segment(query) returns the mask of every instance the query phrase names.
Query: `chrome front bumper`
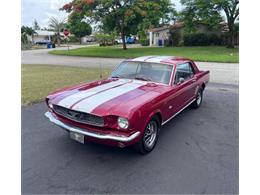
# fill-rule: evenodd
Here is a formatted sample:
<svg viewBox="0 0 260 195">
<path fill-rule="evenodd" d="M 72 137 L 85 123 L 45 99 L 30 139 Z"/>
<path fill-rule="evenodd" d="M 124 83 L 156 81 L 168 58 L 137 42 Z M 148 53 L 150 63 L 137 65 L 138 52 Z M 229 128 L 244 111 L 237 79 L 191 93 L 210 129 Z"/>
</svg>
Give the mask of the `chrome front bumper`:
<svg viewBox="0 0 260 195">
<path fill-rule="evenodd" d="M 130 137 L 118 135 L 104 134 L 100 134 L 92 132 L 87 131 L 87 130 L 75 127 L 73 127 L 62 122 L 57 119 L 51 112 L 47 111 L 45 114 L 46 117 L 52 122 L 58 126 L 63 128 L 70 132 L 78 133 L 81 134 L 99 139 L 106 140 L 112 140 L 120 142 L 127 142 L 131 141 L 137 137 L 140 133 L 139 131 L 136 132 L 129 136 Z"/>
</svg>

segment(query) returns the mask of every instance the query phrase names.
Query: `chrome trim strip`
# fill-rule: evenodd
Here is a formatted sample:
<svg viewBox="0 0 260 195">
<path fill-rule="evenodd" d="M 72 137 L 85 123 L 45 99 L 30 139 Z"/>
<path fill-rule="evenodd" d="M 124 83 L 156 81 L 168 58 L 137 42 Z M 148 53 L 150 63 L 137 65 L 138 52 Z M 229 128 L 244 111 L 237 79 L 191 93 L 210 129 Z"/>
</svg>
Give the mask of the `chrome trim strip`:
<svg viewBox="0 0 260 195">
<path fill-rule="evenodd" d="M 179 111 L 168 119 L 162 123 L 162 125 L 166 124 L 168 122 L 177 115 L 181 112 L 191 104 L 196 100 L 196 98 L 194 99 L 184 107 Z"/>
<path fill-rule="evenodd" d="M 68 131 L 81 134 L 92 137 L 99 139 L 104 139 L 118 141 L 123 142 L 127 142 L 131 141 L 137 137 L 140 133 L 140 131 L 138 131 L 134 133 L 130 136 L 128 137 L 124 136 L 116 135 L 100 134 L 87 131 L 87 130 L 75 127 L 73 127 L 62 122 L 55 118 L 55 117 L 51 112 L 47 111 L 45 114 L 46 117 L 52 122 L 58 126 L 63 128 L 67 130 Z"/>
</svg>

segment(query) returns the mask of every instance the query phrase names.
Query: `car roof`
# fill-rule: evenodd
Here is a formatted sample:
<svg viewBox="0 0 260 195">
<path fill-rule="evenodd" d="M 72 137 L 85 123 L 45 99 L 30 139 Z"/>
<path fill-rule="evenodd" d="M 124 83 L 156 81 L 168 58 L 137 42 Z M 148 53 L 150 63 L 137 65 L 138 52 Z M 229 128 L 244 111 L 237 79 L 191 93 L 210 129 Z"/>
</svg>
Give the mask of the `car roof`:
<svg viewBox="0 0 260 195">
<path fill-rule="evenodd" d="M 190 59 L 182 57 L 170 56 L 141 56 L 143 57 L 139 57 L 132 59 L 131 59 L 127 61 L 141 62 L 145 62 L 160 63 L 174 64 L 173 65 L 183 62 L 188 61 L 190 61 Z"/>
</svg>

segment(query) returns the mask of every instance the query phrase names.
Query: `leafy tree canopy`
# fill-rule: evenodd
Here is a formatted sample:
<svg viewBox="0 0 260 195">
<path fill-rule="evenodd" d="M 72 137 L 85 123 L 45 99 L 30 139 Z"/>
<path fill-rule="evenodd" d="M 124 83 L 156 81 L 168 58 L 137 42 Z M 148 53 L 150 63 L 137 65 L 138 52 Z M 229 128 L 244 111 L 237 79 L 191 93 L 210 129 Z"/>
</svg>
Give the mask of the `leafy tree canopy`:
<svg viewBox="0 0 260 195">
<path fill-rule="evenodd" d="M 223 20 L 220 13 L 218 8 L 217 10 L 215 7 L 215 3 L 213 1 L 205 0 L 181 0 L 181 4 L 185 6 L 181 13 L 181 19 L 184 21 L 185 25 L 185 30 L 188 32 L 194 32 L 196 28 L 195 28 L 198 23 L 207 25 L 210 29 L 218 28 L 221 21 L 223 21 Z"/>
<path fill-rule="evenodd" d="M 81 14 L 90 19 L 94 22 L 101 22 L 104 32 L 116 31 L 119 35 L 120 34 L 123 41 L 123 48 L 126 49 L 126 46 L 124 36 L 131 34 L 136 34 L 140 24 L 145 21 L 148 26 L 152 24 L 157 24 L 163 19 L 167 18 L 169 9 L 170 5 L 170 0 L 74 0 L 64 6 L 60 9 L 69 12 L 67 13 L 72 13 L 76 12 Z"/>
<path fill-rule="evenodd" d="M 84 16 L 80 13 L 76 12 L 72 12 L 74 13 L 71 13 L 68 20 L 68 25 L 66 26 L 70 29 L 71 33 L 75 35 L 79 40 L 81 43 L 81 37 L 85 36 L 86 35 L 90 35 L 92 33 L 92 29 L 90 25 L 83 20 L 84 18 Z"/>
<path fill-rule="evenodd" d="M 33 29 L 36 30 L 40 30 L 40 27 L 36 19 L 35 19 L 33 23 Z"/>
<path fill-rule="evenodd" d="M 217 28 L 219 24 L 219 23 L 224 20 L 221 18 L 221 10 L 225 13 L 227 21 L 229 32 L 229 42 L 228 47 L 234 48 L 234 44 L 235 22 L 239 15 L 239 0 L 181 0 L 181 2 L 185 7 L 181 14 L 186 27 L 186 31 L 192 32 L 194 29 L 194 25 L 198 22 L 204 23 L 205 24 L 212 28 Z"/>
</svg>

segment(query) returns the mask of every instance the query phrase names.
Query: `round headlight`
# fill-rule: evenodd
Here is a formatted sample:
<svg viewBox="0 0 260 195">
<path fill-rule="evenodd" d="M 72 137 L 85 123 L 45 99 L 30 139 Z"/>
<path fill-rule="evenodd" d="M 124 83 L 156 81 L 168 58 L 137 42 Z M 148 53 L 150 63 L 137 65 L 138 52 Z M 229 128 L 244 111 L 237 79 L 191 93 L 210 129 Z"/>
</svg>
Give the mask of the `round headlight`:
<svg viewBox="0 0 260 195">
<path fill-rule="evenodd" d="M 123 129 L 127 129 L 129 125 L 129 123 L 127 119 L 125 118 L 119 117 L 118 120 L 118 126 Z"/>
<path fill-rule="evenodd" d="M 49 103 L 49 106 L 52 110 L 53 108 L 53 104 L 51 103 Z"/>
</svg>

